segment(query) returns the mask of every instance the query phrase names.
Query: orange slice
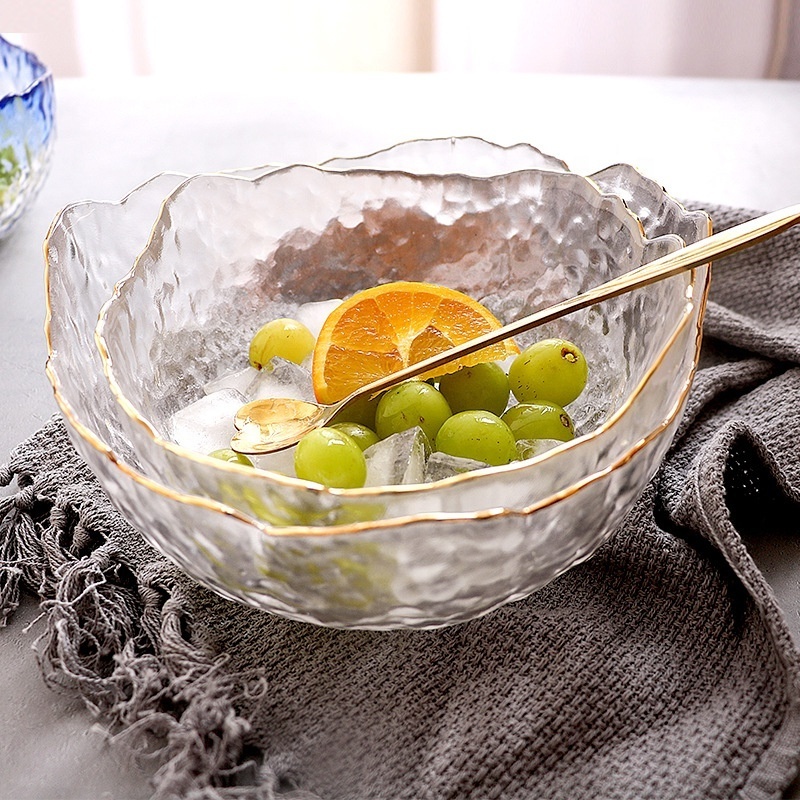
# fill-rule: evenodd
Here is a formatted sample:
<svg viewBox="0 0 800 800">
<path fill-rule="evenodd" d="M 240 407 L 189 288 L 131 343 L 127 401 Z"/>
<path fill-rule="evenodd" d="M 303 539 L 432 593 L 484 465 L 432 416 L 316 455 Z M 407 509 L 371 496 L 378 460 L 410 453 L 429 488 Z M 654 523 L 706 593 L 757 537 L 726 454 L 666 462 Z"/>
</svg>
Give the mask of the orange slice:
<svg viewBox="0 0 800 800">
<path fill-rule="evenodd" d="M 312 375 L 315 397 L 321 403 L 333 403 L 371 382 L 451 347 L 501 327 L 501 323 L 482 305 L 465 294 L 449 288 L 420 282 L 394 282 L 358 292 L 334 309 L 323 325 L 314 349 Z M 444 366 L 422 377 L 427 378 L 456 371 L 461 367 L 489 361 L 498 361 L 519 353 L 519 348 L 509 339 Z"/>
</svg>

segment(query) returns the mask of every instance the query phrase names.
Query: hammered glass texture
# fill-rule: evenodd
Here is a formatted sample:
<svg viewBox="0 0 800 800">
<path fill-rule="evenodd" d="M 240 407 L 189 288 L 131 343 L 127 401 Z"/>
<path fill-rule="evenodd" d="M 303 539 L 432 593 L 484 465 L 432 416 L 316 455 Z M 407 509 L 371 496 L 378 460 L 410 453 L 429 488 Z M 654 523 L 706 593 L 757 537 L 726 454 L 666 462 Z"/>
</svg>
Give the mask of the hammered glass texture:
<svg viewBox="0 0 800 800">
<path fill-rule="evenodd" d="M 326 169 L 351 169 L 355 167 L 406 171 L 417 174 L 436 173 L 458 173 L 480 177 L 487 177 L 521 170 L 536 169 L 564 172 L 571 171 L 564 162 L 524 142 L 504 148 L 476 137 L 459 137 L 404 142 L 367 156 L 355 158 L 334 158 L 322 163 Z M 639 174 L 628 164 L 619 164 L 607 167 L 588 176 L 603 192 L 619 196 L 630 206 L 643 225 L 647 237 L 652 238 L 669 233 L 677 234 L 686 242 L 694 241 L 698 235 L 705 236 L 707 220 L 701 212 L 689 212 L 668 195 L 660 184 Z"/>
<path fill-rule="evenodd" d="M 402 278 L 448 285 L 481 300 L 504 322 L 591 287 L 681 246 L 676 236 L 645 240 L 638 222 L 616 196 L 603 196 L 590 181 L 570 173 L 524 171 L 483 180 L 464 177 L 419 177 L 387 172 L 328 173 L 309 167 L 291 167 L 252 182 L 218 176 L 190 179 L 167 203 L 150 245 L 108 306 L 99 330 L 111 384 L 132 417 L 125 429 L 151 475 L 183 491 L 215 498 L 275 525 L 336 525 L 431 512 L 464 513 L 491 507 L 524 508 L 585 475 L 586 461 L 548 471 L 528 463 L 417 487 L 332 493 L 268 473 L 229 465 L 169 445 L 171 414 L 202 396 L 203 384 L 242 364 L 251 334 L 268 319 L 295 315 L 298 304 L 349 295 L 356 290 Z M 578 431 L 590 432 L 619 413 L 687 318 L 685 295 L 691 277 L 680 277 L 610 301 L 517 338 L 521 347 L 537 337 L 563 336 L 579 343 L 591 365 L 589 384 L 573 412 Z M 639 415 L 634 426 L 613 442 L 625 449 L 663 420 L 663 408 L 656 414 Z M 596 456 L 608 457 L 602 446 Z"/>
<path fill-rule="evenodd" d="M 226 505 L 176 492 L 146 476 L 121 423 L 122 415 L 104 378 L 92 335 L 98 309 L 144 244 L 163 197 L 182 182 L 182 176 L 160 175 L 118 203 L 81 202 L 65 209 L 54 222 L 46 244 L 48 312 L 49 375 L 74 443 L 123 514 L 154 544 L 191 576 L 222 595 L 287 617 L 338 627 L 432 627 L 470 619 L 511 600 L 521 598 L 597 550 L 658 466 L 677 425 L 699 343 L 701 301 L 707 288 L 707 270 L 697 270 L 691 313 L 663 359 L 621 417 L 627 418 L 643 405 L 660 409 L 662 421 L 644 441 L 633 442 L 616 461 L 607 458 L 621 421 L 596 438 L 586 437 L 571 444 L 591 462 L 599 460 L 591 452 L 601 447 L 606 457 L 598 474 L 578 470 L 580 485 L 568 486 L 560 499 L 549 497 L 522 512 L 389 521 L 353 527 L 331 536 L 328 528 L 278 529 L 246 519 Z M 676 214 L 688 231 L 684 238 L 692 241 L 707 234 L 707 218 L 685 213 L 654 184 L 631 168 L 624 168 L 624 190 L 632 195 L 631 208 L 642 217 L 649 237 L 671 231 L 667 218 Z M 436 172 L 435 159 L 425 171 Z M 503 150 L 485 142 L 487 150 Z"/>
<path fill-rule="evenodd" d="M 266 535 L 253 525 L 184 500 L 176 519 L 175 501 L 149 488 L 146 480 L 128 480 L 122 471 L 101 460 L 98 475 L 124 515 L 147 533 L 147 538 L 191 576 L 220 594 L 296 620 L 343 628 L 431 628 L 467 621 L 535 591 L 568 568 L 588 558 L 613 531 L 652 476 L 669 445 L 677 419 L 633 458 L 618 464 L 609 473 L 586 484 L 580 491 L 526 514 L 501 513 L 478 520 L 413 520 L 401 525 L 338 536 L 294 536 Z"/>
<path fill-rule="evenodd" d="M 48 70 L 35 55 L 0 38 L 0 239 L 8 234 L 38 193 L 49 170 L 55 137 L 53 80 Z"/>
</svg>

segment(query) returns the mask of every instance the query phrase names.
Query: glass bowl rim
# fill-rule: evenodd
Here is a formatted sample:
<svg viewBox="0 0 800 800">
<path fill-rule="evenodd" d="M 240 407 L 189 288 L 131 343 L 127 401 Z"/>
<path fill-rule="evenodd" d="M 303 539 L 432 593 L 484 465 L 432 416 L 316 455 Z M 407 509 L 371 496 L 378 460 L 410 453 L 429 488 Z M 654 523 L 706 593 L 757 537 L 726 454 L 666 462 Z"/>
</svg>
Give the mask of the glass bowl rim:
<svg viewBox="0 0 800 800">
<path fill-rule="evenodd" d="M 500 145 L 483 137 L 474 135 L 443 137 L 423 137 L 402 141 L 370 152 L 364 155 L 354 156 L 334 156 L 312 166 L 342 171 L 340 167 L 330 167 L 335 162 L 355 162 L 392 152 L 408 145 L 427 144 L 447 142 L 476 142 L 508 152 L 521 148 L 534 152 L 557 165 L 566 172 L 571 172 L 565 161 L 549 154 L 529 143 L 520 141 L 509 145 Z M 425 173 L 413 173 L 403 170 L 394 169 L 374 168 L 383 171 L 397 172 L 404 174 L 420 175 Z M 496 174 L 510 174 L 521 171 L 528 171 L 532 168 L 521 168 Z M 462 175 L 466 177 L 480 177 L 454 172 L 449 174 Z M 349 167 L 347 171 L 358 169 L 358 167 Z M 426 173 L 430 174 L 444 174 L 442 173 Z"/>
</svg>

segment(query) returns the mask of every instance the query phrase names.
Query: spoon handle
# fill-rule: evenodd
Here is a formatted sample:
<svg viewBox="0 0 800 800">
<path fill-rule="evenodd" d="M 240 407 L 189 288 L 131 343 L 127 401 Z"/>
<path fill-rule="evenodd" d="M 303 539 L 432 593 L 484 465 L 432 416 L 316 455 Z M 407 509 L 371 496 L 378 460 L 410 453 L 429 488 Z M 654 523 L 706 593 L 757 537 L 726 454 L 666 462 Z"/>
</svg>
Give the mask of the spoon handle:
<svg viewBox="0 0 800 800">
<path fill-rule="evenodd" d="M 585 292 L 553 305 L 388 375 L 359 390 L 358 394 L 373 394 L 408 379 L 521 333 L 562 317 L 570 313 L 670 277 L 739 251 L 779 233 L 800 222 L 800 203 L 753 219 L 701 240 L 610 280 Z"/>
</svg>

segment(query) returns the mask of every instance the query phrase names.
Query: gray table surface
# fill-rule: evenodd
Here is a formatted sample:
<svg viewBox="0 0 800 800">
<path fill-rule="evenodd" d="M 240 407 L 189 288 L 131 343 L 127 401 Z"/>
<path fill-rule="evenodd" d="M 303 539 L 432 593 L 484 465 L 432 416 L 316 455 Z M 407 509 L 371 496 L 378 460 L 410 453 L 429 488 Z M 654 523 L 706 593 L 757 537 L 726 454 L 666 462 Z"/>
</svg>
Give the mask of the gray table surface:
<svg viewBox="0 0 800 800">
<path fill-rule="evenodd" d="M 574 169 L 586 173 L 623 160 L 663 183 L 674 196 L 768 210 L 800 201 L 800 83 L 790 82 L 515 75 L 471 76 L 413 74 L 272 76 L 234 86 L 150 78 L 104 83 L 73 79 L 56 82 L 58 139 L 52 171 L 38 200 L 11 237 L 0 243 L 0 460 L 57 410 L 45 373 L 42 240 L 55 214 L 63 205 L 83 199 L 118 199 L 158 171 L 211 171 L 272 162 L 315 162 L 331 156 L 365 153 L 410 138 L 474 134 L 506 145 L 525 140 L 565 160 Z M 119 761 L 78 701 L 45 688 L 31 648 L 39 627 L 35 602 L 27 600 L 8 628 L 0 631 L 0 800 L 94 799 L 125 800 L 149 797 L 146 773 Z M 771 531 L 749 544 L 773 587 L 796 640 L 800 642 L 800 539 L 788 531 Z"/>
</svg>

